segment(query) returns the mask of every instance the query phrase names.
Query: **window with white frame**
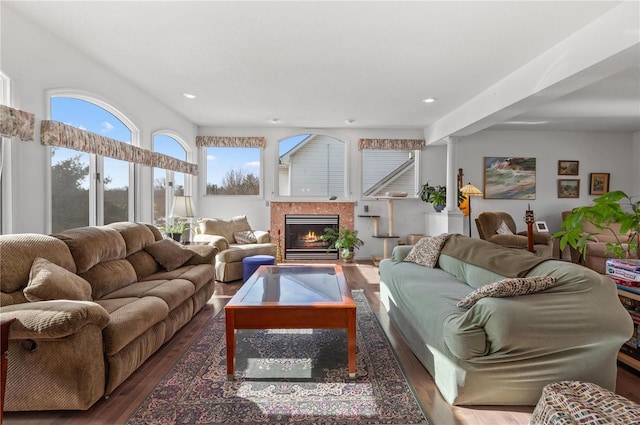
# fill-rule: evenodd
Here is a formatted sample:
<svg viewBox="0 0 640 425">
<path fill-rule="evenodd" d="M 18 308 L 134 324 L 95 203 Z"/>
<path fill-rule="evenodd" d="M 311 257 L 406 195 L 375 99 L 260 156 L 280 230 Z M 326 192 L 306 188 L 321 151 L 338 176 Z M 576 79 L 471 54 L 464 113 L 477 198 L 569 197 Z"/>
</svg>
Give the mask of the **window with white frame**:
<svg viewBox="0 0 640 425">
<path fill-rule="evenodd" d="M 418 162 L 419 150 L 390 150 L 364 149 L 361 151 L 362 157 L 362 195 L 366 197 L 384 196 L 387 192 L 402 192 L 406 193 L 410 196 L 415 196 L 417 192 L 418 168 Z"/>
<path fill-rule="evenodd" d="M 153 168 L 153 220 L 155 225 L 161 225 L 167 222 L 167 218 L 171 212 L 173 196 L 181 196 L 185 194 L 185 174 L 175 171 L 158 168 Z M 157 134 L 153 136 L 153 150 L 160 153 L 186 161 L 187 155 L 186 150 L 176 138 L 166 134 Z"/>
<path fill-rule="evenodd" d="M 57 232 L 70 228 L 91 225 L 97 225 L 133 219 L 133 194 L 131 190 L 133 179 L 133 164 L 120 160 L 60 147 L 51 147 L 51 231 Z M 126 143 L 131 143 L 132 131 L 123 121 L 124 117 L 102 102 L 86 96 L 65 95 L 58 93 L 50 97 L 51 119 Z"/>
<path fill-rule="evenodd" d="M 257 147 L 236 147 L 206 146 L 206 195 L 251 195 L 256 196 L 261 194 L 261 179 L 262 149 Z"/>
<path fill-rule="evenodd" d="M 313 197 L 342 197 L 346 196 L 346 168 L 345 143 L 333 137 L 319 134 L 301 134 L 284 139 L 279 142 L 278 173 L 278 196 Z"/>
</svg>

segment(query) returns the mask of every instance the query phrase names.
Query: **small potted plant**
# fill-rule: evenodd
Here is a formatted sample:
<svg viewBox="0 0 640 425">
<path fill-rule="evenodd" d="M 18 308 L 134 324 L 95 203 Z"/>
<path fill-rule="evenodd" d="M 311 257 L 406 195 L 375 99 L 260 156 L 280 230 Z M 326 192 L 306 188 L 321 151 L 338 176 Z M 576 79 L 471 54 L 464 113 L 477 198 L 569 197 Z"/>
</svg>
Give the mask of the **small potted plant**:
<svg viewBox="0 0 640 425">
<path fill-rule="evenodd" d="M 427 181 L 421 188 L 417 195 L 419 196 L 422 201 L 432 204 L 436 212 L 441 212 L 446 205 L 446 186 L 437 185 L 432 187 Z M 464 196 L 458 189 L 458 204 L 464 200 Z"/>
<path fill-rule="evenodd" d="M 184 220 L 176 219 L 173 225 L 170 225 L 166 223 L 163 223 L 157 226 L 162 233 L 166 236 L 173 239 L 178 242 L 180 242 L 182 238 L 182 235 L 185 231 L 190 230 L 190 226 L 188 222 Z"/>
<path fill-rule="evenodd" d="M 332 227 L 328 227 L 324 229 L 324 234 L 320 236 L 321 240 L 329 242 L 328 250 L 337 249 L 341 257 L 345 263 L 349 263 L 353 262 L 354 250 L 364 245 L 364 241 L 358 238 L 358 231 L 346 228 L 342 228 L 338 230 Z"/>
</svg>

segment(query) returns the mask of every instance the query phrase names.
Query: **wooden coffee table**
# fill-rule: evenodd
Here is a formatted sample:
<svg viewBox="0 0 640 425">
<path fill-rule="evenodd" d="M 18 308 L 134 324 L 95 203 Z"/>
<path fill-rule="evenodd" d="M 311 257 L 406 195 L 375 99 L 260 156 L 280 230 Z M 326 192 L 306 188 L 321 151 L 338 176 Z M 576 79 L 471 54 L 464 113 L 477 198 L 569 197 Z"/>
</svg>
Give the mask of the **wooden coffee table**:
<svg viewBox="0 0 640 425">
<path fill-rule="evenodd" d="M 355 378 L 356 366 L 356 307 L 345 279 L 341 266 L 325 265 L 277 265 L 273 266 L 261 266 L 238 291 L 225 307 L 227 356 L 227 374 L 229 380 L 233 380 L 235 359 L 235 330 L 242 329 L 347 329 L 348 359 L 349 378 Z"/>
</svg>

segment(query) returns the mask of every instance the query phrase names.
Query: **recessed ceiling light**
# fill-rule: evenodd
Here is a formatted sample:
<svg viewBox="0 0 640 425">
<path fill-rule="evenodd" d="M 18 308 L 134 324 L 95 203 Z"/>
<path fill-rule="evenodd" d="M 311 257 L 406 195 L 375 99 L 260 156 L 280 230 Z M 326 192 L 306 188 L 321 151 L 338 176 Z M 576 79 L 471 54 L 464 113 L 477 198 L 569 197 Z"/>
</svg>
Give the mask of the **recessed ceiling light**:
<svg viewBox="0 0 640 425">
<path fill-rule="evenodd" d="M 426 98 L 422 100 L 422 102 L 427 103 L 432 103 L 436 101 L 436 99 L 434 98 Z"/>
<path fill-rule="evenodd" d="M 274 118 L 273 118 L 269 121 L 273 124 L 276 124 L 280 122 L 280 119 Z"/>
<path fill-rule="evenodd" d="M 345 123 L 351 125 L 355 123 L 355 120 L 353 119 L 348 119 L 344 122 L 347 122 Z"/>
<path fill-rule="evenodd" d="M 195 99 L 196 97 L 195 95 L 188 93 L 183 93 L 183 96 L 188 99 Z"/>
</svg>

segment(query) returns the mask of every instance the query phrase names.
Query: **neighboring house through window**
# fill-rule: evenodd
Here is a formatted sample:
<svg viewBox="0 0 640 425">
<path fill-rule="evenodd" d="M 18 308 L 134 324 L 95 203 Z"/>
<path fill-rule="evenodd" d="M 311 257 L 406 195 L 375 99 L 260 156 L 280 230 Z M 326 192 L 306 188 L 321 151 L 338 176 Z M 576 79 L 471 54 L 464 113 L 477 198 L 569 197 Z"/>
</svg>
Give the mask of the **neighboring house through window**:
<svg viewBox="0 0 640 425">
<path fill-rule="evenodd" d="M 415 196 L 417 192 L 417 168 L 416 164 L 419 151 L 409 150 L 388 150 L 362 149 L 362 195 L 368 197 L 383 196 L 388 192 L 404 192 L 411 196 Z"/>
<path fill-rule="evenodd" d="M 335 138 L 326 135 L 314 134 L 302 134 L 279 141 L 278 182 L 280 196 L 306 197 L 310 196 L 333 197 L 346 197 L 345 143 Z"/>
</svg>

